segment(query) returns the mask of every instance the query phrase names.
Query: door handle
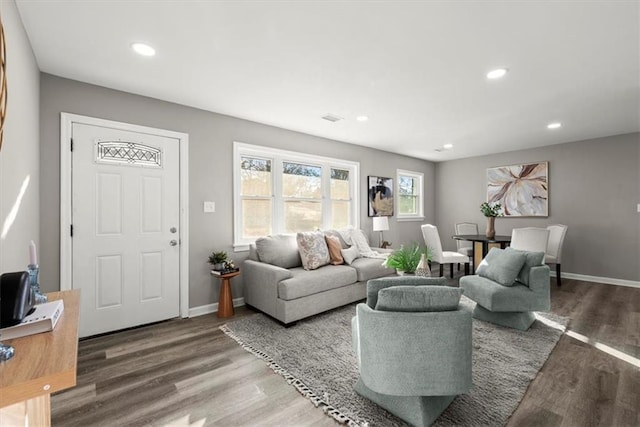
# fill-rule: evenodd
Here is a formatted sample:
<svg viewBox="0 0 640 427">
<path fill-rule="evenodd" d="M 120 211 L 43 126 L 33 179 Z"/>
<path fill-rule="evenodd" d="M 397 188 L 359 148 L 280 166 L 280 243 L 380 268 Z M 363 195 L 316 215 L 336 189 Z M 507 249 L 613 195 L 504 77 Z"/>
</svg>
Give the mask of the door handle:
<svg viewBox="0 0 640 427">
<path fill-rule="evenodd" d="M 172 240 L 169 242 L 170 246 L 176 246 L 178 244 L 177 240 L 173 239 L 175 240 Z"/>
</svg>

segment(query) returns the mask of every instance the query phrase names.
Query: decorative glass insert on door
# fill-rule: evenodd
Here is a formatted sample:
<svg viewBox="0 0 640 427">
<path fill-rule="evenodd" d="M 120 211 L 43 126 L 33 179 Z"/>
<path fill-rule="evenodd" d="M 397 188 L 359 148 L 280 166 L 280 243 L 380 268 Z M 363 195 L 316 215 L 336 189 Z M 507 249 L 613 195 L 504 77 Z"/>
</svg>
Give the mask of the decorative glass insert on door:
<svg viewBox="0 0 640 427">
<path fill-rule="evenodd" d="M 96 145 L 96 163 L 120 164 L 159 168 L 162 168 L 162 153 L 160 149 L 146 145 L 137 143 L 121 141 L 99 141 Z"/>
</svg>

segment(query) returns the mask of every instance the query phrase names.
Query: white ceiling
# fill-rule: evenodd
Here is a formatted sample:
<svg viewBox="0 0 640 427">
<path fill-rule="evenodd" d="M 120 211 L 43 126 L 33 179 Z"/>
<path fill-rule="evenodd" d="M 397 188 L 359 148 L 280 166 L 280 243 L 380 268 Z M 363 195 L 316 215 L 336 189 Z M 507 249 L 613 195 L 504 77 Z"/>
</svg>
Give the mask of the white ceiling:
<svg viewBox="0 0 640 427">
<path fill-rule="evenodd" d="M 640 10 L 638 1 L 297 1 L 124 1 L 16 0 L 41 71 L 47 73 L 320 136 L 430 160 L 438 161 L 561 143 L 640 130 Z M 146 41 L 158 50 L 154 58 L 138 57 L 129 47 L 133 41 Z M 484 75 L 497 66 L 511 70 L 501 81 L 488 81 Z M 334 124 L 319 118 L 328 112 L 345 118 Z M 562 121 L 563 128 L 552 131 L 545 127 L 550 121 Z M 366 123 L 355 121 L 358 114 L 371 117 Z M 452 150 L 437 152 L 446 143 L 455 144 Z"/>
</svg>

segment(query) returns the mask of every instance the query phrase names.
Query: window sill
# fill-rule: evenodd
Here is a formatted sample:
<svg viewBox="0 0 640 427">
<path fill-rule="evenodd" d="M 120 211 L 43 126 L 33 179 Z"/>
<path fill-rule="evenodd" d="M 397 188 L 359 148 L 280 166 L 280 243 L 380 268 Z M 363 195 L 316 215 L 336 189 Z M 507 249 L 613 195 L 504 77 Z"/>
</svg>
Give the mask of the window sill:
<svg viewBox="0 0 640 427">
<path fill-rule="evenodd" d="M 416 222 L 418 221 L 423 222 L 425 219 L 425 217 L 421 216 L 413 216 L 411 217 L 397 217 L 397 222 Z"/>
<path fill-rule="evenodd" d="M 245 252 L 249 251 L 249 244 L 234 244 L 233 246 L 234 252 Z"/>
</svg>

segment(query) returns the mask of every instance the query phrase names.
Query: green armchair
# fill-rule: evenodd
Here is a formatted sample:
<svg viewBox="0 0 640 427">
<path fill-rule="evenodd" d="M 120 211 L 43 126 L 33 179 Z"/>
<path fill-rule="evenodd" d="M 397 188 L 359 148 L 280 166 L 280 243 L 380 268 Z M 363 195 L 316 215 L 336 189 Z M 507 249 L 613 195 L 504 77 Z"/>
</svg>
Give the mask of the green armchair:
<svg viewBox="0 0 640 427">
<path fill-rule="evenodd" d="M 357 356 L 361 376 L 355 386 L 356 391 L 412 425 L 428 426 L 441 414 L 457 395 L 469 391 L 472 385 L 472 317 L 470 312 L 458 306 L 462 289 L 436 285 L 443 285 L 445 280 L 413 277 L 372 279 L 367 284 L 368 294 L 367 303 L 357 304 L 357 314 L 352 321 L 354 351 Z"/>
</svg>

